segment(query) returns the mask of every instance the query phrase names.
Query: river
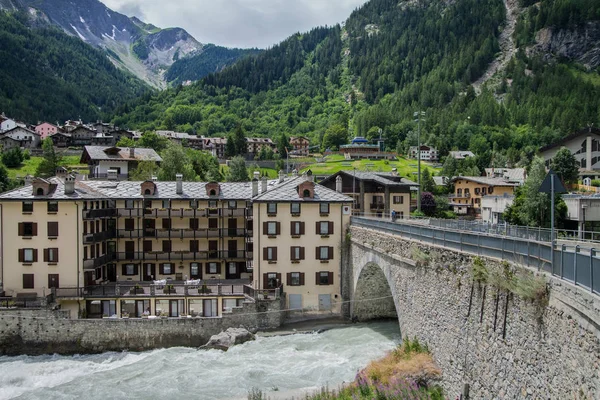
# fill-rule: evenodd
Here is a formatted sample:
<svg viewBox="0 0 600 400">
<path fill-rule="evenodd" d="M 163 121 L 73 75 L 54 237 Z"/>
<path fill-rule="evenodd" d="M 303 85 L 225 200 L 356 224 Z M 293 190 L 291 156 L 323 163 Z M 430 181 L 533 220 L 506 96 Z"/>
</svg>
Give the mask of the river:
<svg viewBox="0 0 600 400">
<path fill-rule="evenodd" d="M 303 398 L 303 393 L 315 391 L 322 387 L 336 388 L 344 382 L 353 381 L 357 371 L 374 359 L 379 358 L 401 341 L 397 322 L 377 322 L 366 324 L 347 325 L 319 333 L 265 337 L 234 347 L 226 352 L 188 348 L 171 348 L 138 353 L 131 352 L 73 356 L 0 357 L 0 399 L 99 399 L 246 399 L 249 391 L 254 387 L 266 392 L 271 399 L 297 397 Z"/>
</svg>

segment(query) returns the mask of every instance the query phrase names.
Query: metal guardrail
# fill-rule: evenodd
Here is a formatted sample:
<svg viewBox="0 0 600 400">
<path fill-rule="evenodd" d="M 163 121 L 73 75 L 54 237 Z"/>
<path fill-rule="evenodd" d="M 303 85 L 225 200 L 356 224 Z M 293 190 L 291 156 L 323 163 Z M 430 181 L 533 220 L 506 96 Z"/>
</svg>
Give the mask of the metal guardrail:
<svg viewBox="0 0 600 400">
<path fill-rule="evenodd" d="M 596 294 L 600 294 L 600 258 L 597 250 L 573 246 L 562 245 L 552 249 L 550 242 L 534 240 L 530 237 L 499 235 L 488 232 L 480 232 L 462 229 L 458 226 L 453 227 L 411 223 L 403 220 L 393 221 L 352 216 L 352 225 L 373 229 L 448 248 L 477 255 L 486 256 L 509 261 L 520 265 L 545 271 L 574 284 L 585 288 Z M 554 251 L 554 266 L 551 262 L 551 251 Z"/>
</svg>

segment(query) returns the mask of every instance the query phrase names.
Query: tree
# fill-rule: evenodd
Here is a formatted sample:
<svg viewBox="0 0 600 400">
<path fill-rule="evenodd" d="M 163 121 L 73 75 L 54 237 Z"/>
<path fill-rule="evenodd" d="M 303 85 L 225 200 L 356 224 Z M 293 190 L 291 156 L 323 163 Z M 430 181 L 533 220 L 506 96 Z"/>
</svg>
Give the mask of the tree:
<svg viewBox="0 0 600 400">
<path fill-rule="evenodd" d="M 435 182 L 428 168 L 426 168 L 422 171 L 421 176 L 421 185 L 422 191 L 427 192 L 434 192 L 436 187 Z"/>
<path fill-rule="evenodd" d="M 12 188 L 13 186 L 13 182 L 9 179 L 8 172 L 6 168 L 3 164 L 0 164 L 0 192 L 3 192 Z"/>
<path fill-rule="evenodd" d="M 347 128 L 340 124 L 333 124 L 327 129 L 323 139 L 323 146 L 322 146 L 324 150 L 330 149 L 331 150 L 338 150 L 340 146 L 347 143 Z"/>
<path fill-rule="evenodd" d="M 158 153 L 166 149 L 169 144 L 169 140 L 166 137 L 160 136 L 154 132 L 145 132 L 138 141 L 135 147 L 146 148 L 150 148 L 154 149 Z"/>
<path fill-rule="evenodd" d="M 169 147 L 161 153 L 162 159 L 161 167 L 158 176 L 159 180 L 164 181 L 174 181 L 177 174 L 182 174 L 185 181 L 196 181 L 196 174 L 191 163 L 182 146 L 177 144 L 169 144 Z"/>
<path fill-rule="evenodd" d="M 62 156 L 56 153 L 53 143 L 52 139 L 48 137 L 42 141 L 43 158 L 36 171 L 36 175 L 40 177 L 49 177 L 54 176 L 57 169 L 61 165 L 62 161 Z"/>
<path fill-rule="evenodd" d="M 288 135 L 284 133 L 283 133 L 277 137 L 276 141 L 277 149 L 279 154 L 282 158 L 286 158 L 287 154 L 287 150 L 288 152 L 292 147 L 290 144 L 290 139 Z"/>
<path fill-rule="evenodd" d="M 458 164 L 457 160 L 453 157 L 449 155 L 450 156 L 447 156 L 445 160 L 442 168 L 441 175 L 450 178 L 454 177 L 458 168 Z"/>
<path fill-rule="evenodd" d="M 430 216 L 434 215 L 436 211 L 436 204 L 435 199 L 432 193 L 430 192 L 422 192 L 421 195 L 421 210 L 425 215 Z"/>
<path fill-rule="evenodd" d="M 226 158 L 230 159 L 236 156 L 238 154 L 237 153 L 234 136 L 230 133 L 227 137 L 227 142 L 226 140 L 224 154 Z"/>
<path fill-rule="evenodd" d="M 2 161 L 6 167 L 11 168 L 16 168 L 20 166 L 24 159 L 24 155 L 19 147 L 15 147 L 3 153 L 2 154 Z"/>
<path fill-rule="evenodd" d="M 152 177 L 157 176 L 160 170 L 160 169 L 154 161 L 144 160 L 140 161 L 135 169 L 129 172 L 129 176 L 132 181 L 144 181 L 152 179 Z"/>
<path fill-rule="evenodd" d="M 235 147 L 236 155 L 242 156 L 247 154 L 247 144 L 245 134 L 241 124 L 238 124 L 234 132 L 233 136 L 233 140 Z"/>
<path fill-rule="evenodd" d="M 131 138 L 124 136 L 116 143 L 117 148 L 118 147 L 123 147 L 132 148 L 139 147 L 135 141 Z"/>
<path fill-rule="evenodd" d="M 563 146 L 556 154 L 552 159 L 550 165 L 552 169 L 557 175 L 564 183 L 573 183 L 577 182 L 579 169 L 576 158 L 572 155 L 570 150 Z"/>
<path fill-rule="evenodd" d="M 248 172 L 246 166 L 244 157 L 239 156 L 235 156 L 230 162 L 229 167 L 228 182 L 246 182 L 249 180 L 248 176 Z"/>
</svg>

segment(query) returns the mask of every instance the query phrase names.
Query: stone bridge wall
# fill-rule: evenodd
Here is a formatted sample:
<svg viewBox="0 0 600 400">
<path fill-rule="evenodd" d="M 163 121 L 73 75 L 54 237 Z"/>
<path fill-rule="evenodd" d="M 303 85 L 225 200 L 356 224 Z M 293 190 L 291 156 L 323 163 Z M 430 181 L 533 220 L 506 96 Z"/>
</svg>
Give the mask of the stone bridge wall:
<svg viewBox="0 0 600 400">
<path fill-rule="evenodd" d="M 381 283 L 372 278 L 362 282 L 359 276 L 365 266 L 378 265 L 389 283 L 396 307 L 402 335 L 418 339 L 429 346 L 436 361 L 443 371 L 443 385 L 448 397 L 453 399 L 461 393 L 464 384 L 470 384 L 470 399 L 505 398 L 600 399 L 600 300 L 583 289 L 548 276 L 549 300 L 548 306 L 543 306 L 490 284 L 473 283 L 471 271 L 473 257 L 431 245 L 412 242 L 398 237 L 363 228 L 352 227 L 350 252 L 352 273 L 344 283 L 344 287 L 353 289 L 345 294 L 345 299 L 359 300 L 364 296 L 381 297 Z M 367 319 L 371 314 L 380 315 L 387 307 L 379 301 L 369 310 L 368 302 L 352 303 L 358 318 Z M 504 270 L 505 266 L 500 260 L 483 259 L 489 272 Z M 360 289 L 356 296 L 351 294 L 356 287 Z"/>
<path fill-rule="evenodd" d="M 95 353 L 110 351 L 142 351 L 160 348 L 180 346 L 197 347 L 206 344 L 211 336 L 232 327 L 244 327 L 252 331 L 277 328 L 281 325 L 284 316 L 282 312 L 276 312 L 282 308 L 280 301 L 258 301 L 254 303 L 245 303 L 242 309 L 233 309 L 233 313 L 217 318 L 112 319 L 82 319 L 74 320 L 66 318 L 60 311 L 36 310 L 0 310 L 0 355 L 74 354 Z"/>
</svg>

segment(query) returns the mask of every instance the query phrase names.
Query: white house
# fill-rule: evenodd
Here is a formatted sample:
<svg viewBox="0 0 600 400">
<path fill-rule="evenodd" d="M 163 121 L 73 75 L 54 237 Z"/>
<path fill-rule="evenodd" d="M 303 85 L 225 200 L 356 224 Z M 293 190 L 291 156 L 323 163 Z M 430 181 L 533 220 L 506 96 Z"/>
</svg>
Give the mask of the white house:
<svg viewBox="0 0 600 400">
<path fill-rule="evenodd" d="M 428 161 L 436 161 L 439 159 L 437 150 L 435 147 L 424 145 L 420 145 L 421 160 Z M 418 146 L 411 146 L 409 149 L 409 155 L 411 158 L 418 159 L 418 151 L 417 153 Z"/>
<path fill-rule="evenodd" d="M 508 207 L 512 204 L 514 200 L 514 196 L 505 194 L 500 196 L 492 196 L 494 195 L 483 196 L 481 202 L 482 213 L 481 216 L 483 221 L 488 223 L 495 224 L 502 223 L 503 221 L 502 215 Z"/>
<path fill-rule="evenodd" d="M 566 147 L 575 157 L 580 167 L 579 174 L 581 177 L 588 176 L 592 177 L 592 179 L 600 177 L 600 128 L 588 127 L 572 134 L 551 145 L 540 148 L 540 154 L 548 165 L 550 161 L 562 147 Z"/>
<path fill-rule="evenodd" d="M 34 131 L 18 125 L 13 128 L 9 130 L 1 132 L 0 135 L 2 137 L 8 137 L 12 139 L 20 142 L 20 147 L 29 148 L 35 148 L 39 146 L 41 139 L 39 134 Z"/>
<path fill-rule="evenodd" d="M 85 146 L 81 158 L 80 163 L 88 163 L 89 173 L 89 178 L 94 179 L 127 179 L 130 171 L 136 168 L 140 161 L 151 161 L 159 164 L 163 160 L 153 149 L 143 148 L 124 148 L 105 146 Z"/>
</svg>

